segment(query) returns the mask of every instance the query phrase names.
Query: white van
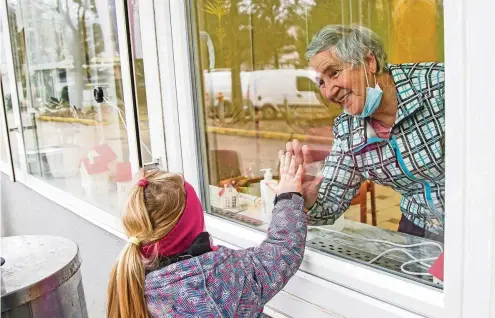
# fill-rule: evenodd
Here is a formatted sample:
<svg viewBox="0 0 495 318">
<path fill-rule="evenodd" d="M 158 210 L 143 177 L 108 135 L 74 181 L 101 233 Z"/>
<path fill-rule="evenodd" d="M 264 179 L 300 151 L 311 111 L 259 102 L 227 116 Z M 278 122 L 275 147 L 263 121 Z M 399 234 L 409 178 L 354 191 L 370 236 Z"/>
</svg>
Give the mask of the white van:
<svg viewBox="0 0 495 318">
<path fill-rule="evenodd" d="M 324 104 L 320 101 L 318 93 L 319 89 L 316 80 L 317 73 L 315 71 L 302 69 L 277 69 L 275 70 L 262 70 L 252 72 L 249 78 L 249 83 L 247 90 L 246 97 L 254 107 L 261 110 L 263 118 L 268 119 L 272 119 L 276 118 L 279 112 L 284 113 L 286 109 L 285 101 L 291 112 L 322 111 L 326 109 Z"/>
</svg>

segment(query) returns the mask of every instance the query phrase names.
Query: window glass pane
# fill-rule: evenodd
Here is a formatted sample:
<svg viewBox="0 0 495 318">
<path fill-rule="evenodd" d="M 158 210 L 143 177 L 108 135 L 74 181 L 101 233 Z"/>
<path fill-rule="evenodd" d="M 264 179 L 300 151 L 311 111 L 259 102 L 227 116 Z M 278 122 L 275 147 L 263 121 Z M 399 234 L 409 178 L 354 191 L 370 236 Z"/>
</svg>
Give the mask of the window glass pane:
<svg viewBox="0 0 495 318">
<path fill-rule="evenodd" d="M 5 135 L 5 121 L 3 116 L 4 115 L 0 116 L 0 162 L 4 163 L 8 163 L 9 160 L 6 146 L 7 142 L 7 139 Z M 0 45 L 0 61 L 3 63 L 0 63 L 0 70 L 2 76 L 3 74 L 4 64 L 3 62 L 5 58 L 4 57 L 4 47 Z M 0 22 L 1 24 L 1 20 L 0 18 Z M 0 36 L 2 35 L 0 32 Z M 1 81 L 0 85 L 2 85 Z"/>
<path fill-rule="evenodd" d="M 263 178 L 262 169 L 272 169 L 275 180 L 278 175 L 278 150 L 285 149 L 285 143 L 295 137 L 310 147 L 313 163 L 307 166 L 307 173 L 313 176 L 322 171 L 324 177 L 316 203 L 310 212 L 311 228 L 308 235 L 307 246 L 322 253 L 335 255 L 429 285 L 440 287 L 427 271 L 443 251 L 444 216 L 444 113 L 443 8 L 439 0 L 406 1 L 376 0 L 245 1 L 201 0 L 194 2 L 200 42 L 196 44 L 201 66 L 197 79 L 202 84 L 204 100 L 201 129 L 206 136 L 205 146 L 208 159 L 205 167 L 210 193 L 209 212 L 266 231 L 272 212 L 262 213 L 264 201 L 260 199 L 260 182 Z M 233 208 L 220 190 L 226 184 L 233 184 L 241 197 L 234 196 L 238 205 Z M 314 34 L 327 25 L 314 43 L 310 46 Z M 392 243 L 417 246 L 401 246 L 398 250 Z M 304 57 L 309 46 L 310 61 Z M 427 259 L 420 262 L 408 262 L 417 259 Z M 381 89 L 373 90 L 377 82 Z"/>
<path fill-rule="evenodd" d="M 7 145 L 7 140 L 5 134 L 5 122 L 3 116 L 0 116 L 0 162 L 4 163 L 8 163 L 9 159 L 8 160 Z"/>
<path fill-rule="evenodd" d="M 16 127 L 13 112 L 13 107 L 10 90 L 10 82 L 8 77 L 7 70 L 6 49 L 4 45 L 0 45 L 0 79 L 2 87 L 3 93 L 3 100 L 5 109 L 5 113 L 7 118 L 7 126 L 11 129 Z M 9 133 L 10 135 L 10 143 L 12 155 L 12 159 L 16 167 L 19 167 L 19 155 L 17 145 L 17 133 L 13 131 Z M 4 162 L 8 161 L 8 156 L 6 148 L 4 144 L 7 140 L 3 135 L 0 141 L 2 143 L 0 151 L 1 155 L 0 160 Z M 3 29 L 3 25 L 0 20 L 0 38 L 4 40 Z M 4 130 L 2 128 L 1 133 L 3 134 Z M 3 119 L 1 125 L 3 125 L 4 123 Z"/>
<path fill-rule="evenodd" d="M 8 157 L 6 152 L 5 147 L 6 142 L 5 137 L 2 130 L 2 132 L 0 136 L 0 147 L 2 147 L 0 150 L 0 162 L 5 163 L 9 162 L 8 161 Z M 0 129 L 4 130 L 4 127 L 3 120 L 0 124 Z"/>
<path fill-rule="evenodd" d="M 67 1 L 39 0 L 8 0 L 11 34 L 11 39 L 14 51 L 18 93 L 20 97 L 23 131 L 29 173 L 41 178 L 59 188 L 113 213 L 119 214 L 119 207 L 126 196 L 126 188 L 131 182 L 126 117 L 124 103 L 115 7 L 115 0 L 71 0 Z M 104 93 L 102 102 L 96 102 L 93 93 L 96 87 L 101 87 Z"/>
</svg>

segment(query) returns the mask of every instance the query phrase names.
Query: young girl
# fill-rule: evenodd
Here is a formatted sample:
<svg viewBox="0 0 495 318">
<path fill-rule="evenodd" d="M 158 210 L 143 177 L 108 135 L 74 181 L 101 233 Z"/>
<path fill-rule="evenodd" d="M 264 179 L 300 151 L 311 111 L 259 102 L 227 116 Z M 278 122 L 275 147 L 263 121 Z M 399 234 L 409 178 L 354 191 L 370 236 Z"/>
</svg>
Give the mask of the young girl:
<svg viewBox="0 0 495 318">
<path fill-rule="evenodd" d="M 108 303 L 107 316 L 114 318 L 180 317 L 256 317 L 263 311 L 263 307 L 276 293 L 280 291 L 299 268 L 304 254 L 307 225 L 306 215 L 303 211 L 303 200 L 300 194 L 303 169 L 300 165 L 296 172 L 295 158 L 288 153 L 279 155 L 281 163 L 279 184 L 271 189 L 277 194 L 273 215 L 266 238 L 260 246 L 241 250 L 235 250 L 211 245 L 209 235 L 205 230 L 203 208 L 193 188 L 179 175 L 156 170 L 146 172 L 130 195 L 123 218 L 124 227 L 129 238 L 128 242 L 112 270 L 108 290 Z"/>
</svg>

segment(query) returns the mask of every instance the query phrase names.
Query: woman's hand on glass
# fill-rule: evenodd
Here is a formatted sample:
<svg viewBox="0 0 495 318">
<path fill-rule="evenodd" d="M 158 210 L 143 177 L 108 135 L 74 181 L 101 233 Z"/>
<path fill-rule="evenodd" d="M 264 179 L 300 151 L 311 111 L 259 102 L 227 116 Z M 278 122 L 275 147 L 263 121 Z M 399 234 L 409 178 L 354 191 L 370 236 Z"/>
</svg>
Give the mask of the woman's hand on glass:
<svg viewBox="0 0 495 318">
<path fill-rule="evenodd" d="M 302 178 L 302 195 L 305 201 L 305 206 L 308 210 L 316 203 L 318 194 L 319 187 L 323 177 L 320 172 L 316 177 L 310 175 L 304 174 Z M 310 151 L 309 147 L 306 145 L 301 145 L 297 139 L 294 140 L 286 144 L 286 152 L 295 155 L 295 165 L 302 165 L 305 172 L 307 166 L 313 162 Z"/>
<path fill-rule="evenodd" d="M 296 157 L 287 151 L 285 155 L 283 150 L 279 151 L 280 169 L 280 179 L 277 185 L 267 182 L 267 186 L 278 195 L 284 193 L 295 192 L 302 193 L 302 177 L 304 174 L 304 169 L 302 164 L 296 166 Z"/>
</svg>

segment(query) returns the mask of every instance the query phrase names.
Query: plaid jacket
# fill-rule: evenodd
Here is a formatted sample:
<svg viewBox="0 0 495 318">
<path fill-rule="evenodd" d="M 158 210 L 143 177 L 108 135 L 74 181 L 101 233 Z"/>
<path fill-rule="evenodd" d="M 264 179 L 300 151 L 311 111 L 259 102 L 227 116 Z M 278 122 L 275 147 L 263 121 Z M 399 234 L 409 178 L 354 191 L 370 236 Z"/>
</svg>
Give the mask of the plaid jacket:
<svg viewBox="0 0 495 318">
<path fill-rule="evenodd" d="M 343 213 L 347 210 L 352 199 L 356 194 L 362 182 L 366 179 L 391 187 L 402 195 L 400 206 L 401 212 L 413 223 L 435 234 L 443 234 L 444 198 L 444 141 L 445 133 L 444 94 L 444 65 L 440 63 L 418 63 L 410 64 L 388 65 L 396 86 L 398 102 L 398 111 L 395 123 L 391 131 L 391 139 L 382 139 L 377 137 L 367 120 L 351 116 L 344 113 L 336 118 L 333 129 L 335 138 L 330 155 L 326 159 L 322 173 L 324 177 L 319 190 L 317 202 L 310 211 L 310 224 L 315 225 L 332 224 Z"/>
<path fill-rule="evenodd" d="M 151 317 L 259 317 L 265 304 L 278 292 L 282 289 L 299 268 L 304 254 L 307 225 L 307 218 L 303 211 L 303 198 L 293 194 L 291 199 L 282 199 L 276 204 L 266 238 L 260 246 L 241 250 L 232 250 L 221 246 L 218 251 L 211 252 L 176 263 L 147 274 L 145 281 L 145 295 L 149 312 Z"/>
</svg>

